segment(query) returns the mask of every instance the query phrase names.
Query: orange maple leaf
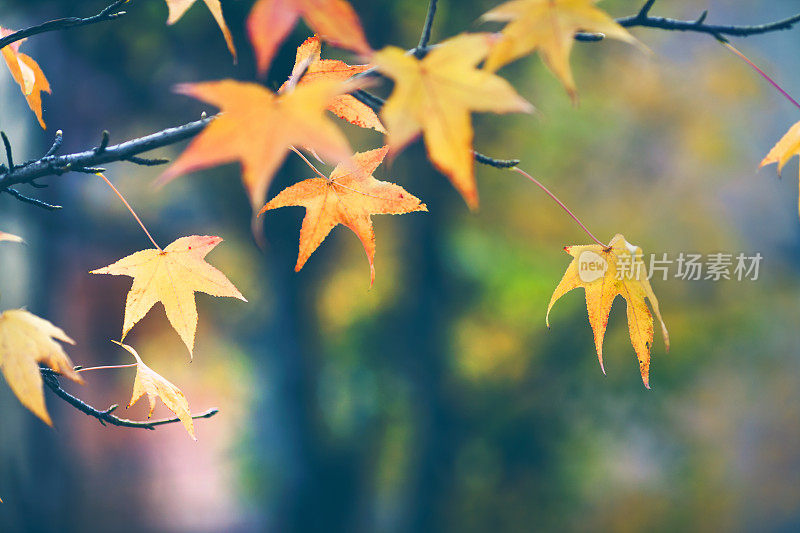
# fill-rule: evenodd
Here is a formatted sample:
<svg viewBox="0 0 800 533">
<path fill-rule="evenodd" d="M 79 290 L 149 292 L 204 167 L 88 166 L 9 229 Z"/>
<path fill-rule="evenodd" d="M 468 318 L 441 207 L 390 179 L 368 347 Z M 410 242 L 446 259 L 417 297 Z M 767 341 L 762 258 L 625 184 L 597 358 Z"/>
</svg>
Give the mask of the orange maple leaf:
<svg viewBox="0 0 800 533">
<path fill-rule="evenodd" d="M 650 355 L 654 334 L 653 318 L 646 304 L 647 299 L 660 323 L 665 345 L 669 351 L 669 338 L 667 329 L 660 313 L 658 301 L 649 282 L 641 249 L 627 242 L 620 233 L 611 240 L 609 247 L 605 248 L 597 244 L 570 246 L 563 248 L 573 259 L 553 294 L 547 310 L 546 323 L 549 328 L 549 314 L 555 302 L 568 292 L 579 287 L 584 287 L 589 321 L 593 331 L 596 350 L 603 372 L 603 341 L 612 304 L 617 296 L 622 296 L 626 301 L 630 338 L 638 359 L 643 383 L 649 388 Z"/>
<path fill-rule="evenodd" d="M 135 278 L 126 300 L 122 341 L 128 333 L 150 310 L 158 302 L 162 303 L 169 321 L 192 354 L 198 318 L 194 293 L 200 292 L 219 297 L 231 297 L 247 301 L 225 275 L 205 261 L 205 256 L 223 240 L 219 236 L 191 236 L 179 238 L 164 249 L 150 249 L 139 251 L 103 268 L 92 271 L 92 274 L 124 275 Z"/>
<path fill-rule="evenodd" d="M 475 176 L 473 149 L 473 133 L 470 111 L 503 113 L 531 111 L 533 107 L 521 97 L 508 82 L 492 73 L 475 68 L 489 52 L 494 39 L 490 34 L 462 34 L 441 43 L 420 60 L 397 47 L 388 47 L 375 53 L 374 61 L 380 71 L 395 80 L 395 86 L 380 115 L 389 131 L 388 142 L 392 152 L 399 151 L 419 135 L 423 133 L 429 158 L 438 169 L 447 176 L 472 209 L 478 207 L 478 194 Z"/>
<path fill-rule="evenodd" d="M 346 86 L 339 82 L 324 80 L 305 84 L 286 94 L 276 95 L 260 85 L 229 80 L 181 85 L 177 90 L 221 108 L 223 112 L 208 125 L 157 182 L 163 184 L 182 174 L 217 165 L 238 161 L 242 164 L 242 178 L 254 211 L 265 202 L 268 186 L 291 146 L 302 146 L 334 162 L 346 161 L 352 152 L 348 141 L 334 122 L 325 115 L 325 110 L 334 98 L 346 90 Z"/>
<path fill-rule="evenodd" d="M 291 206 L 306 207 L 306 212 L 300 232 L 300 243 L 298 260 L 295 268 L 298 272 L 335 226 L 342 224 L 354 231 L 363 244 L 370 266 L 370 286 L 374 282 L 375 272 L 374 264 L 375 238 L 371 214 L 401 214 L 416 211 L 427 211 L 427 207 L 417 198 L 398 185 L 377 180 L 372 175 L 388 153 L 388 146 L 354 155 L 351 165 L 338 165 L 328 178 L 311 178 L 286 188 L 263 207 L 258 215 L 275 208 Z"/>
<path fill-rule="evenodd" d="M 297 50 L 295 65 L 289 79 L 279 88 L 279 93 L 299 85 L 319 80 L 333 80 L 343 82 L 369 69 L 371 65 L 349 65 L 342 61 L 321 59 L 321 41 L 316 35 L 307 39 Z M 344 120 L 363 128 L 369 128 L 374 129 L 382 133 L 387 133 L 374 110 L 351 95 L 350 94 L 336 96 L 328 107 L 328 110 Z"/>
<path fill-rule="evenodd" d="M 336 46 L 354 51 L 365 56 L 371 54 L 371 49 L 367 41 L 357 15 L 350 4 L 344 0 L 259 0 L 254 6 L 247 22 L 248 32 L 256 53 L 258 70 L 262 75 L 266 73 L 277 49 L 291 31 L 300 17 L 304 18 L 310 28 L 325 40 Z"/>
<path fill-rule="evenodd" d="M 14 80 L 20 87 L 22 92 L 26 99 L 30 108 L 36 116 L 42 128 L 47 129 L 42 116 L 42 109 L 41 92 L 52 93 L 49 83 L 37 62 L 27 55 L 18 51 L 23 39 L 7 46 L 2 49 L 2 54 Z M 0 37 L 4 37 L 14 32 L 0 26 Z"/>
<path fill-rule="evenodd" d="M 237 55 L 232 36 L 224 18 L 221 5 L 220 0 L 203 0 L 206 5 L 219 26 L 222 32 L 228 48 L 234 59 L 235 62 Z M 197 0 L 165 0 L 169 9 L 169 14 L 167 24 L 171 25 L 177 22 L 184 14 Z"/>
</svg>

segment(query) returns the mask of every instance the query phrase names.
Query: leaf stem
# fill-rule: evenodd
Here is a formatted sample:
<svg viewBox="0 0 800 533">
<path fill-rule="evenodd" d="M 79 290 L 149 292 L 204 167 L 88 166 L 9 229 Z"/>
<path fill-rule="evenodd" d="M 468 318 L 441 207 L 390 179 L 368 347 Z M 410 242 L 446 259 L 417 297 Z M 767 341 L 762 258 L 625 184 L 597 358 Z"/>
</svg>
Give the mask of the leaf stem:
<svg viewBox="0 0 800 533">
<path fill-rule="evenodd" d="M 161 247 L 156 242 L 142 221 L 124 197 L 108 179 L 104 174 L 98 172 L 96 175 L 100 177 L 114 192 L 123 203 L 143 230 L 151 242 L 159 251 L 163 251 Z"/>
<path fill-rule="evenodd" d="M 527 178 L 542 190 L 566 212 L 580 227 L 593 241 L 605 249 L 609 249 L 609 246 L 598 239 L 583 223 L 560 199 L 538 180 L 518 167 L 514 167 L 509 169 Z"/>
<path fill-rule="evenodd" d="M 131 364 L 115 365 L 101 366 L 80 368 L 75 371 L 79 373 L 81 372 L 101 370 L 120 369 L 136 367 L 138 365 L 135 363 Z"/>
<path fill-rule="evenodd" d="M 329 177 L 325 175 L 316 168 L 298 149 L 293 146 L 290 146 L 290 149 L 302 159 L 316 174 L 327 181 L 330 181 Z"/>
<path fill-rule="evenodd" d="M 800 104 L 786 91 L 776 82 L 752 61 L 729 42 L 723 38 L 718 37 L 718 41 L 727 48 L 744 61 L 758 73 L 767 81 L 782 95 L 795 106 L 800 109 Z"/>
</svg>

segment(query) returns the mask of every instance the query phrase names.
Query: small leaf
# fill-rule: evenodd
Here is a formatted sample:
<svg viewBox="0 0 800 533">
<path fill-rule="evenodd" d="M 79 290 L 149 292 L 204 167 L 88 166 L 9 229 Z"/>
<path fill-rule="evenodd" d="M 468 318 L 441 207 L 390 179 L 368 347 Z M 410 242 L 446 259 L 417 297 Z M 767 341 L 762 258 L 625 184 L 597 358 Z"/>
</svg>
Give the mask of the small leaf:
<svg viewBox="0 0 800 533">
<path fill-rule="evenodd" d="M 205 261 L 205 256 L 223 240 L 219 236 L 192 236 L 180 238 L 162 250 L 154 249 L 143 250 L 126 257 L 107 267 L 91 271 L 92 274 L 126 275 L 135 279 L 127 296 L 122 340 L 158 301 L 163 304 L 168 319 L 192 354 L 198 318 L 194 293 L 200 292 L 219 297 L 232 297 L 247 301 L 225 275 Z"/>
<path fill-rule="evenodd" d="M 194 427 L 188 401 L 181 390 L 154 371 L 144 363 L 135 349 L 128 345 L 116 341 L 112 341 L 126 350 L 135 358 L 137 365 L 137 372 L 133 388 L 133 393 L 128 408 L 132 407 L 140 398 L 146 394 L 149 402 L 149 411 L 148 418 L 152 417 L 155 409 L 157 397 L 161 399 L 165 406 L 177 416 L 183 424 L 192 439 L 197 440 L 194 431 Z"/>
<path fill-rule="evenodd" d="M 321 43 L 317 35 L 309 38 L 297 49 L 296 60 L 291 76 L 279 89 L 279 93 L 287 90 L 296 86 L 319 80 L 331 80 L 343 82 L 370 69 L 371 65 L 358 65 L 352 66 L 338 60 L 321 60 Z M 387 133 L 374 110 L 361 102 L 351 95 L 345 94 L 334 97 L 327 109 L 340 118 L 360 127 L 374 129 L 382 133 Z"/>
<path fill-rule="evenodd" d="M 760 164 L 760 168 L 768 165 L 777 163 L 778 173 L 780 174 L 784 166 L 790 159 L 796 155 L 800 155 L 800 121 L 790 128 L 788 132 L 782 137 L 770 151 Z M 800 214 L 800 200 L 797 206 Z"/>
<path fill-rule="evenodd" d="M 47 424 L 53 426 L 45 405 L 42 378 L 39 363 L 43 363 L 54 371 L 78 383 L 84 382 L 74 370 L 74 366 L 58 341 L 70 344 L 75 343 L 65 332 L 48 321 L 38 317 L 25 310 L 19 309 L 6 311 L 0 315 L 0 370 L 10 387 L 21 403 Z"/>
<path fill-rule="evenodd" d="M 43 119 L 41 92 L 51 93 L 51 89 L 47 79 L 36 61 L 26 54 L 19 52 L 19 47 L 24 39 L 4 47 L 1 52 L 14 80 L 20 87 L 27 101 L 30 108 L 36 116 L 42 128 L 46 129 Z M 0 27 L 0 37 L 4 37 L 14 32 Z"/>
<path fill-rule="evenodd" d="M 638 359 L 643 383 L 649 388 L 649 377 L 650 355 L 654 334 L 653 319 L 645 301 L 647 299 L 660 323 L 666 349 L 670 349 L 668 332 L 660 313 L 658 301 L 649 283 L 641 249 L 628 243 L 622 235 L 618 234 L 612 239 L 608 250 L 597 244 L 565 247 L 565 251 L 574 258 L 552 296 L 547 312 L 546 322 L 549 328 L 549 314 L 555 302 L 572 289 L 584 287 L 589 320 L 593 332 L 597 354 L 604 373 L 603 358 L 603 341 L 612 304 L 617 295 L 622 296 L 627 301 L 627 313 L 630 337 Z"/>
</svg>

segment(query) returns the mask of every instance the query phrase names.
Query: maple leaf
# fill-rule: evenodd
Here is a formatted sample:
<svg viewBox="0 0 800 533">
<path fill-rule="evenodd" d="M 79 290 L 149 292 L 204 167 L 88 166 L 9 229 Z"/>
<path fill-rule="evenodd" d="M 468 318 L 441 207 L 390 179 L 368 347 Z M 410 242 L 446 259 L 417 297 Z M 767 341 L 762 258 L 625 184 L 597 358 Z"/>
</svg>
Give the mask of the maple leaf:
<svg viewBox="0 0 800 533">
<path fill-rule="evenodd" d="M 388 143 L 392 152 L 397 152 L 422 133 L 424 137 L 429 157 L 435 166 L 447 176 L 471 208 L 477 208 L 478 198 L 472 145 L 473 134 L 470 111 L 503 113 L 512 112 L 528 112 L 533 109 L 505 80 L 485 70 L 479 70 L 475 67 L 487 55 L 494 38 L 488 34 L 464 34 L 445 41 L 431 51 L 421 60 L 396 47 L 388 47 L 375 53 L 373 59 L 379 70 L 395 80 L 395 88 L 383 108 L 381 116 L 389 131 Z"/>
<path fill-rule="evenodd" d="M 127 297 L 122 337 L 122 341 L 136 323 L 140 321 L 158 301 L 162 303 L 169 321 L 192 354 L 198 318 L 194 293 L 200 292 L 219 297 L 232 297 L 247 301 L 225 275 L 205 261 L 205 256 L 223 240 L 218 236 L 189 236 L 180 238 L 163 249 L 146 249 L 125 257 L 111 265 L 91 272 L 95 274 L 126 275 L 135 278 Z"/>
<path fill-rule="evenodd" d="M 239 160 L 242 165 L 242 178 L 254 211 L 263 205 L 274 174 L 293 145 L 305 147 L 336 163 L 346 160 L 352 152 L 346 138 L 331 119 L 325 115 L 325 110 L 334 98 L 346 90 L 347 86 L 339 82 L 324 80 L 305 84 L 286 94 L 276 95 L 258 84 L 225 80 L 214 82 L 180 85 L 177 91 L 197 98 L 220 108 L 224 112 L 212 121 L 193 141 L 183 153 L 161 177 L 158 182 L 163 184 L 184 173 Z"/>
<path fill-rule="evenodd" d="M 343 82 L 371 68 L 370 65 L 349 65 L 342 61 L 321 59 L 321 41 L 316 35 L 307 39 L 297 50 L 295 65 L 289 78 L 280 88 L 278 92 L 281 93 L 296 86 L 318 80 L 333 80 Z M 370 128 L 386 134 L 386 131 L 374 110 L 361 102 L 351 95 L 345 94 L 334 97 L 327 109 L 344 120 L 363 128 Z"/>
<path fill-rule="evenodd" d="M 800 155 L 800 121 L 790 128 L 788 132 L 784 135 L 770 151 L 760 164 L 759 168 L 772 164 L 777 163 L 779 176 L 784 166 L 790 159 L 796 155 Z M 797 207 L 800 213 L 800 200 Z"/>
<path fill-rule="evenodd" d="M 300 232 L 300 244 L 298 260 L 295 268 L 298 272 L 335 226 L 342 224 L 354 231 L 363 244 L 370 266 L 370 286 L 374 282 L 375 272 L 374 266 L 375 238 L 371 214 L 401 214 L 416 211 L 427 211 L 427 207 L 417 198 L 398 185 L 377 180 L 372 175 L 387 155 L 388 146 L 354 155 L 350 166 L 340 165 L 335 168 L 328 179 L 318 178 L 308 179 L 285 189 L 263 207 L 259 215 L 271 209 L 290 206 L 306 207 L 306 212 Z"/>
<path fill-rule="evenodd" d="M 2 54 L 14 80 L 20 87 L 22 92 L 26 99 L 30 108 L 36 116 L 42 128 L 46 129 L 42 114 L 41 92 L 52 93 L 49 83 L 37 62 L 27 55 L 18 51 L 23 39 L 2 48 Z M 4 37 L 14 32 L 0 27 L 0 37 Z"/>
<path fill-rule="evenodd" d="M 575 34 L 581 32 L 602 33 L 606 37 L 617 39 L 644 47 L 633 36 L 604 11 L 595 6 L 596 0 L 513 0 L 496 7 L 481 17 L 490 21 L 509 22 L 502 31 L 501 37 L 493 48 L 486 61 L 486 69 L 493 71 L 514 60 L 534 51 L 538 51 L 545 63 L 561 82 L 572 98 L 576 97 L 576 88 L 569 62 Z"/>
<path fill-rule="evenodd" d="M 148 418 L 152 417 L 156 406 L 156 401 L 159 397 L 167 408 L 175 414 L 183 424 L 189 434 L 196 441 L 193 422 L 188 401 L 181 390 L 147 366 L 133 347 L 117 341 L 112 341 L 126 350 L 135 358 L 137 371 L 134 383 L 132 397 L 127 408 L 133 407 L 146 393 L 149 404 L 149 411 Z"/>
<path fill-rule="evenodd" d="M 371 49 L 367 41 L 357 15 L 350 4 L 344 0 L 260 0 L 254 5 L 247 22 L 247 29 L 256 54 L 258 70 L 262 75 L 266 73 L 277 49 L 290 33 L 300 17 L 303 17 L 310 28 L 325 40 L 336 46 L 354 51 L 365 56 L 371 54 Z"/>
<path fill-rule="evenodd" d="M 648 280 L 641 249 L 627 242 L 623 235 L 617 234 L 611 241 L 608 250 L 597 244 L 590 245 L 568 246 L 563 249 L 574 258 L 554 292 L 548 306 L 546 322 L 549 328 L 549 314 L 555 302 L 572 289 L 584 287 L 589 321 L 594 333 L 594 342 L 603 373 L 603 341 L 613 300 L 619 295 L 626 299 L 628 323 L 630 338 L 638 359 L 643 383 L 649 388 L 650 353 L 654 335 L 653 318 L 645 302 L 647 298 L 660 323 L 666 349 L 670 350 L 668 332 L 660 313 L 658 301 Z"/>
<path fill-rule="evenodd" d="M 47 424 L 53 426 L 45 405 L 43 386 L 39 363 L 43 363 L 54 371 L 78 383 L 84 382 L 74 370 L 74 366 L 58 341 L 70 344 L 75 343 L 65 332 L 48 321 L 22 309 L 4 311 L 0 316 L 0 370 L 10 387 L 21 403 Z"/>
<path fill-rule="evenodd" d="M 19 236 L 4 232 L 0 231 L 0 241 L 6 241 L 20 243 L 24 242 L 24 240 L 20 237 Z"/>
<path fill-rule="evenodd" d="M 222 32 L 228 48 L 235 61 L 237 55 L 232 36 L 223 16 L 220 0 L 203 0 L 209 10 L 219 26 Z M 166 0 L 169 11 L 167 24 L 171 25 L 177 22 L 184 14 L 197 0 Z"/>
</svg>

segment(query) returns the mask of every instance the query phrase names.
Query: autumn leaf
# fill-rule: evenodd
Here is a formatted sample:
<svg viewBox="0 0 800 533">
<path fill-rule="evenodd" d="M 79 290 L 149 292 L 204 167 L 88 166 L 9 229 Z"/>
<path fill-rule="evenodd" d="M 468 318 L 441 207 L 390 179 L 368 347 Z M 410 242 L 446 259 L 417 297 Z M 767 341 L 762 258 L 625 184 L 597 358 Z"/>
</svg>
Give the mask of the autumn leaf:
<svg viewBox="0 0 800 533">
<path fill-rule="evenodd" d="M 649 376 L 650 356 L 654 333 L 653 318 L 645 302 L 647 298 L 660 323 L 666 349 L 669 350 L 669 335 L 660 313 L 658 301 L 649 283 L 641 249 L 627 242 L 619 233 L 611 241 L 608 250 L 597 244 L 565 247 L 565 251 L 574 258 L 552 296 L 547 312 L 546 322 L 549 328 L 549 314 L 555 302 L 572 289 L 584 287 L 589 320 L 593 330 L 596 349 L 603 373 L 603 341 L 613 300 L 619 295 L 626 299 L 629 334 L 638 359 L 643 383 L 649 388 Z"/>
<path fill-rule="evenodd" d="M 493 39 L 489 34 L 464 34 L 445 41 L 431 51 L 421 60 L 399 48 L 389 47 L 375 53 L 374 61 L 380 71 L 395 80 L 394 90 L 382 110 L 381 117 L 389 131 L 388 143 L 392 152 L 399 151 L 419 135 L 423 133 L 429 157 L 436 167 L 447 176 L 471 208 L 479 206 L 472 147 L 473 133 L 470 111 L 503 113 L 512 112 L 528 112 L 533 109 L 505 80 L 489 72 L 475 68 L 489 52 Z"/>
<path fill-rule="evenodd" d="M 768 165 L 777 163 L 778 167 L 778 173 L 780 174 L 784 166 L 790 159 L 796 155 L 800 155 L 800 122 L 798 122 L 789 129 L 789 130 L 770 151 L 760 164 L 760 168 Z M 797 207 L 800 213 L 800 200 Z"/>
<path fill-rule="evenodd" d="M 309 27 L 323 39 L 336 46 L 354 51 L 365 56 L 371 54 L 371 49 L 367 41 L 357 15 L 350 4 L 344 0 L 260 0 L 254 5 L 247 22 L 247 29 L 256 54 L 258 70 L 262 75 L 266 73 L 278 48 L 294 27 L 300 17 L 304 18 Z"/>
<path fill-rule="evenodd" d="M 169 321 L 192 354 L 198 318 L 194 293 L 200 292 L 219 297 L 232 297 L 247 301 L 225 275 L 205 261 L 205 256 L 223 240 L 219 236 L 189 236 L 178 239 L 164 249 L 149 249 L 137 252 L 120 260 L 109 266 L 90 272 L 95 274 L 125 275 L 135 279 L 127 296 L 122 341 L 136 323 L 140 321 L 158 301 L 162 303 Z"/>
<path fill-rule="evenodd" d="M 161 177 L 158 182 L 163 184 L 185 173 L 217 165 L 238 161 L 242 164 L 242 178 L 254 211 L 265 202 L 268 188 L 276 171 L 292 146 L 303 146 L 334 162 L 346 161 L 352 152 L 346 138 L 331 119 L 326 116 L 325 110 L 334 98 L 346 90 L 348 86 L 336 81 L 318 81 L 305 84 L 286 94 L 277 95 L 258 84 L 225 80 L 214 82 L 182 85 L 178 87 L 178 92 L 197 98 L 220 108 L 224 113 L 215 118 Z"/>
<path fill-rule="evenodd" d="M 539 52 L 545 63 L 561 82 L 574 100 L 577 93 L 569 62 L 575 34 L 581 32 L 601 33 L 606 37 L 620 40 L 644 47 L 633 36 L 604 11 L 595 6 L 596 0 L 512 0 L 497 7 L 484 15 L 483 20 L 509 22 L 502 31 L 501 37 L 493 48 L 486 61 L 486 69 L 493 71 L 514 60 L 535 51 Z"/>
<path fill-rule="evenodd" d="M 232 36 L 230 31 L 224 19 L 220 0 L 203 0 L 219 26 L 222 32 L 228 48 L 235 61 L 237 55 Z M 165 0 L 169 9 L 169 14 L 167 24 L 171 25 L 177 22 L 185 13 L 197 0 Z"/>
<path fill-rule="evenodd" d="M 152 417 L 156 406 L 156 401 L 159 397 L 167 408 L 175 414 L 183 424 L 189 434 L 196 441 L 193 422 L 188 401 L 181 390 L 147 366 L 143 361 L 135 349 L 130 346 L 117 341 L 112 341 L 128 351 L 136 359 L 137 374 L 134 382 L 132 398 L 127 408 L 131 408 L 140 398 L 146 394 L 149 402 L 149 411 L 148 418 Z"/>
<path fill-rule="evenodd" d="M 291 76 L 279 89 L 280 93 L 296 86 L 319 80 L 331 80 L 343 82 L 358 74 L 362 73 L 369 69 L 371 65 L 356 65 L 352 66 L 338 60 L 321 60 L 321 41 L 316 35 L 308 39 L 297 49 L 296 60 Z M 327 109 L 344 120 L 363 128 L 370 128 L 386 134 L 386 131 L 374 110 L 361 102 L 351 95 L 345 94 L 334 97 Z"/>
<path fill-rule="evenodd" d="M 351 167 L 342 165 L 337 166 L 328 179 L 318 178 L 308 179 L 285 189 L 263 207 L 259 214 L 278 207 L 298 206 L 307 208 L 300 232 L 300 244 L 298 260 L 295 268 L 298 272 L 335 226 L 342 224 L 354 231 L 363 244 L 370 266 L 370 285 L 374 282 L 375 272 L 374 265 L 375 237 L 371 218 L 372 214 L 401 214 L 416 211 L 427 211 L 425 204 L 398 185 L 377 180 L 372 175 L 388 153 L 388 146 L 380 149 L 354 154 Z"/>
<path fill-rule="evenodd" d="M 19 47 L 24 39 L 2 48 L 2 54 L 14 80 L 20 87 L 27 101 L 30 108 L 36 116 L 42 128 L 46 129 L 42 114 L 41 92 L 51 93 L 51 89 L 47 79 L 36 61 L 26 54 L 19 52 Z M 0 27 L 0 38 L 12 34 L 11 30 Z"/>
<path fill-rule="evenodd" d="M 20 243 L 24 242 L 24 240 L 20 237 L 19 236 L 4 232 L 0 231 L 0 242 L 2 241 L 6 241 Z"/>
<path fill-rule="evenodd" d="M 62 330 L 51 323 L 22 309 L 4 311 L 0 316 L 0 370 L 10 387 L 21 403 L 47 424 L 53 426 L 45 405 L 43 386 L 39 363 L 43 363 L 52 370 L 78 383 L 84 382 L 73 368 L 73 364 L 58 341 L 74 345 L 73 340 Z"/>
</svg>

